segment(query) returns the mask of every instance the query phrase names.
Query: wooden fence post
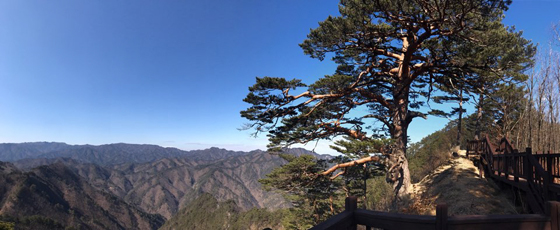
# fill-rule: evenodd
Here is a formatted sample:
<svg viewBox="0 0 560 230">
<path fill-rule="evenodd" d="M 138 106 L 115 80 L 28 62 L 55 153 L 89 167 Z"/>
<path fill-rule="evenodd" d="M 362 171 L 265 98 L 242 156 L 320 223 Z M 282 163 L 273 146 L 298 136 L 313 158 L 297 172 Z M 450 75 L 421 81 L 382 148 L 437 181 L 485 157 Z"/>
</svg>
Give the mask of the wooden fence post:
<svg viewBox="0 0 560 230">
<path fill-rule="evenodd" d="M 501 156 L 497 156 L 499 157 L 495 159 L 498 160 L 498 176 L 501 177 L 502 177 L 502 166 L 504 163 L 502 159 L 502 157 L 505 157 L 504 153 L 505 154 L 506 152 L 502 147 L 502 140 L 500 140 L 500 144 L 498 145 L 498 149 L 496 149 L 496 151 L 498 154 L 501 149 L 502 153 Z"/>
<path fill-rule="evenodd" d="M 349 211 L 352 212 L 356 210 L 357 208 L 357 197 L 355 196 L 350 196 L 345 198 L 345 211 Z M 357 229 L 357 225 L 354 219 L 352 226 L 347 229 L 349 230 L 355 230 Z"/>
<path fill-rule="evenodd" d="M 357 208 L 357 197 L 355 196 L 348 196 L 350 197 L 346 197 L 345 202 L 345 210 L 350 211 L 355 211 Z"/>
<path fill-rule="evenodd" d="M 513 168 L 514 172 L 513 171 L 514 176 L 514 180 L 515 182 L 519 182 L 519 169 L 520 165 L 519 161 L 519 157 L 517 155 L 513 157 L 514 164 Z M 517 154 L 518 154 L 518 150 L 517 152 L 514 153 Z"/>
<path fill-rule="evenodd" d="M 552 158 L 550 154 L 550 151 L 549 153 L 546 157 L 547 161 L 547 173 L 549 177 L 549 182 L 552 183 L 553 181 L 553 169 Z"/>
<path fill-rule="evenodd" d="M 448 208 L 447 204 L 443 203 L 444 204 L 438 204 L 436 207 L 436 230 L 447 230 L 448 228 L 447 224 L 448 214 Z"/>
<path fill-rule="evenodd" d="M 506 150 L 508 150 L 507 147 L 504 150 L 503 154 L 504 160 L 504 172 L 506 179 L 508 179 L 509 173 L 509 156 L 507 155 L 509 151 Z"/>
<path fill-rule="evenodd" d="M 530 148 L 526 148 L 526 155 L 524 161 L 524 172 L 526 179 L 528 183 L 531 183 L 533 178 L 533 168 L 530 164 L 529 156 L 530 158 L 532 155 L 532 149 Z"/>
<path fill-rule="evenodd" d="M 551 170 L 552 164 L 550 152 L 549 150 L 547 155 L 545 155 L 541 156 L 546 158 L 544 159 L 547 160 L 542 162 L 545 163 L 546 161 L 546 175 L 542 175 L 547 177 L 544 182 L 543 184 L 544 186 L 544 190 L 545 196 L 547 200 L 552 200 L 553 194 L 554 193 L 549 190 L 550 186 L 550 184 L 553 183 L 552 176 L 552 172 Z"/>
<path fill-rule="evenodd" d="M 485 156 L 488 166 L 488 170 L 490 175 L 493 175 L 494 173 L 494 160 L 493 151 L 491 146 L 489 142 L 488 136 L 486 136 L 486 140 L 485 142 L 486 147 Z"/>
<path fill-rule="evenodd" d="M 502 160 L 501 160 L 502 158 L 498 156 L 496 159 L 497 161 L 497 168 L 498 176 L 501 177 L 501 174 L 502 170 L 501 172 L 502 166 L 501 168 L 502 164 Z"/>
<path fill-rule="evenodd" d="M 484 171 L 483 162 L 482 156 L 479 156 L 478 164 L 479 172 L 479 177 L 482 178 L 483 178 L 484 173 L 482 172 Z"/>
<path fill-rule="evenodd" d="M 551 230 L 560 230 L 560 202 L 552 201 L 548 201 L 547 203 L 546 212 L 547 216 L 551 217 L 550 218 L 550 224 Z"/>
</svg>

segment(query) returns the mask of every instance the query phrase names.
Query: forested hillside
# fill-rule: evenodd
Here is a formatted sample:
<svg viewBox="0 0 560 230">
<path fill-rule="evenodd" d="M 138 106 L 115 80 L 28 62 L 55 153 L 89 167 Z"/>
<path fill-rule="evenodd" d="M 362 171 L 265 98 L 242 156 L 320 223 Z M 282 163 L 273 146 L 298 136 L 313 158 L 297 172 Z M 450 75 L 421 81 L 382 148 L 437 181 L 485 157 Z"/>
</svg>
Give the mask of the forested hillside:
<svg viewBox="0 0 560 230">
<path fill-rule="evenodd" d="M 188 206 L 182 209 L 172 218 L 167 221 L 161 228 L 163 230 L 174 230 L 189 229 L 198 230 L 213 229 L 250 230 L 261 230 L 266 228 L 277 229 L 284 229 L 282 222 L 283 218 L 286 213 L 284 210 L 271 211 L 267 209 L 259 209 L 255 208 L 248 211 L 241 211 L 234 201 L 218 202 L 211 194 L 202 194 Z"/>
<path fill-rule="evenodd" d="M 16 229 L 156 229 L 164 223 L 165 218 L 157 214 L 149 214 L 124 202 L 114 195 L 96 189 L 67 167 L 60 163 L 36 168 L 29 172 L 22 172 L 9 163 L 0 163 L 0 210 L 0 217 L 3 221 L 15 223 Z"/>
</svg>

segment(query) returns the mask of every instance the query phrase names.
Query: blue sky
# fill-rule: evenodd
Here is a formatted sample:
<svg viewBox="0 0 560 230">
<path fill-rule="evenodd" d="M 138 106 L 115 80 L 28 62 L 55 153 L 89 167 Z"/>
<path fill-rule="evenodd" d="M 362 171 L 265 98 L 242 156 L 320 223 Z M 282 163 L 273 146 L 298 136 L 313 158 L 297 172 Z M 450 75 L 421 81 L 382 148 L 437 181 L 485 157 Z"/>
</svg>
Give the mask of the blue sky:
<svg viewBox="0 0 560 230">
<path fill-rule="evenodd" d="M 304 55 L 298 44 L 304 40 L 310 28 L 314 28 L 329 15 L 337 15 L 337 0 L 275 1 L 241 0 L 237 1 L 80 1 L 17 1 L 0 1 L 0 138 L 0 142 L 57 141 L 73 144 L 144 143 L 177 147 L 183 149 L 201 149 L 213 146 L 236 150 L 264 148 L 267 139 L 250 137 L 249 132 L 237 130 L 246 122 L 238 113 L 248 106 L 242 101 L 257 76 L 272 76 L 302 79 L 309 84 L 322 75 L 333 73 L 335 65 L 329 61 L 321 62 Z M 505 23 L 525 32 L 525 37 L 542 44 L 550 39 L 549 27 L 554 22 L 560 21 L 560 1 L 515 1 L 506 15 Z M 427 120 L 415 120 L 408 131 L 412 140 L 416 141 L 442 127 L 448 120 L 431 117 Z M 319 142 L 317 152 L 328 152 L 328 142 Z"/>
</svg>

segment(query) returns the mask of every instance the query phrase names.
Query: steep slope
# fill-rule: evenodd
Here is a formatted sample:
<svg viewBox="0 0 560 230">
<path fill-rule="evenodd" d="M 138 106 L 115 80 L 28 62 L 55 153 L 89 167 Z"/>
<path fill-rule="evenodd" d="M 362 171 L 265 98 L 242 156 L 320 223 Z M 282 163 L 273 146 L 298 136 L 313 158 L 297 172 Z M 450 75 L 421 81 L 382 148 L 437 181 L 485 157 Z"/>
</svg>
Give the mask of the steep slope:
<svg viewBox="0 0 560 230">
<path fill-rule="evenodd" d="M 281 224 L 282 216 L 282 210 L 271 212 L 267 210 L 258 209 L 254 209 L 244 212 L 240 210 L 234 202 L 230 200 L 222 202 L 218 202 L 211 194 L 202 194 L 187 207 L 180 210 L 177 215 L 167 221 L 160 229 L 163 230 L 175 230 L 190 229 L 194 230 L 198 229 L 203 230 L 209 229 L 254 230 L 259 230 L 267 228 L 276 229 L 284 229 Z"/>
<path fill-rule="evenodd" d="M 164 218 L 159 215 L 148 214 L 124 202 L 115 196 L 96 189 L 67 167 L 60 163 L 37 168 L 30 172 L 22 172 L 18 170 L 11 164 L 1 162 L 0 167 L 0 215 L 4 218 L 20 220 L 15 226 L 19 229 L 46 229 L 72 227 L 79 229 L 156 229 L 164 223 Z M 31 226 L 29 219 L 33 220 Z"/>
<path fill-rule="evenodd" d="M 168 218 L 175 214 L 179 209 L 186 206 L 202 193 L 210 193 L 220 201 L 233 200 L 244 211 L 255 207 L 274 209 L 288 207 L 288 203 L 279 194 L 264 191 L 258 181 L 273 169 L 283 164 L 283 159 L 264 152 L 258 151 L 252 153 L 236 155 L 213 162 L 183 158 L 162 159 L 152 163 L 119 165 L 112 168 L 103 168 L 93 164 L 69 164 L 77 173 L 86 178 L 95 186 L 123 198 L 127 202 L 138 206 L 150 213 L 158 213 Z"/>
</svg>

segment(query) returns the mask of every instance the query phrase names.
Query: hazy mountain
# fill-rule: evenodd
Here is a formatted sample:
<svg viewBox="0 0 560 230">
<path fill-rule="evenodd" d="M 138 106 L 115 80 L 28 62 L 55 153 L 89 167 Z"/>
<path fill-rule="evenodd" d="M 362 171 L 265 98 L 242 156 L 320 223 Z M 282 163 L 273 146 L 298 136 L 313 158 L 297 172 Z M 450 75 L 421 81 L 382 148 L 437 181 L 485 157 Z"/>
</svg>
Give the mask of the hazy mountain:
<svg viewBox="0 0 560 230">
<path fill-rule="evenodd" d="M 143 144 L 129 144 L 121 143 L 101 145 L 69 145 L 64 143 L 50 142 L 31 142 L 27 143 L 4 143 L 0 144 L 0 161 L 12 162 L 29 159 L 45 159 L 68 158 L 80 161 L 86 163 L 92 163 L 104 166 L 109 166 L 130 163 L 140 163 L 153 162 L 161 159 L 168 158 L 186 157 L 194 161 L 213 161 L 233 156 L 247 154 L 250 152 L 233 151 L 217 148 L 211 148 L 203 150 L 196 150 L 186 151 L 174 148 Z M 319 155 L 304 149 L 298 148 L 294 148 L 285 150 L 295 155 L 306 154 L 313 154 L 320 158 L 328 157 L 328 155 Z M 254 152 L 261 150 L 255 150 Z"/>
<path fill-rule="evenodd" d="M 68 145 L 64 143 L 50 142 L 31 142 L 29 143 L 4 143 L 0 144 L 0 161 L 15 161 L 28 158 L 39 158 L 40 155 L 52 152 L 69 149 L 76 148 L 77 146 Z"/>
<path fill-rule="evenodd" d="M 93 163 L 101 165 L 113 165 L 127 163 L 140 163 L 149 162 L 164 158 L 179 157 L 190 152 L 172 148 L 166 148 L 156 145 L 134 144 L 126 144 L 122 143 L 102 145 L 97 146 L 91 145 L 68 145 L 64 143 L 48 142 L 32 142 L 30 143 L 21 143 L 17 144 L 11 143 L 6 143 L 0 144 L 0 161 L 7 161 L 12 162 L 25 159 L 32 159 L 43 158 L 47 159 L 60 158 L 69 158 L 88 163 Z"/>
<path fill-rule="evenodd" d="M 35 158 L 70 158 L 89 163 L 94 163 L 100 165 L 114 165 L 128 163 L 140 163 L 149 162 L 164 158 L 178 157 L 188 152 L 173 148 L 165 148 L 160 146 L 152 145 L 126 144 L 119 143 L 117 144 L 112 144 L 95 146 L 91 145 L 75 146 L 69 148 L 52 151 L 40 155 Z"/>
<path fill-rule="evenodd" d="M 59 163 L 36 168 L 29 172 L 22 172 L 10 163 L 0 162 L 0 216 L 5 220 L 15 220 L 17 229 L 61 229 L 72 227 L 76 229 L 157 229 L 166 220 L 160 215 L 148 214 L 126 203 L 114 195 L 96 189 L 63 164 Z"/>
</svg>

